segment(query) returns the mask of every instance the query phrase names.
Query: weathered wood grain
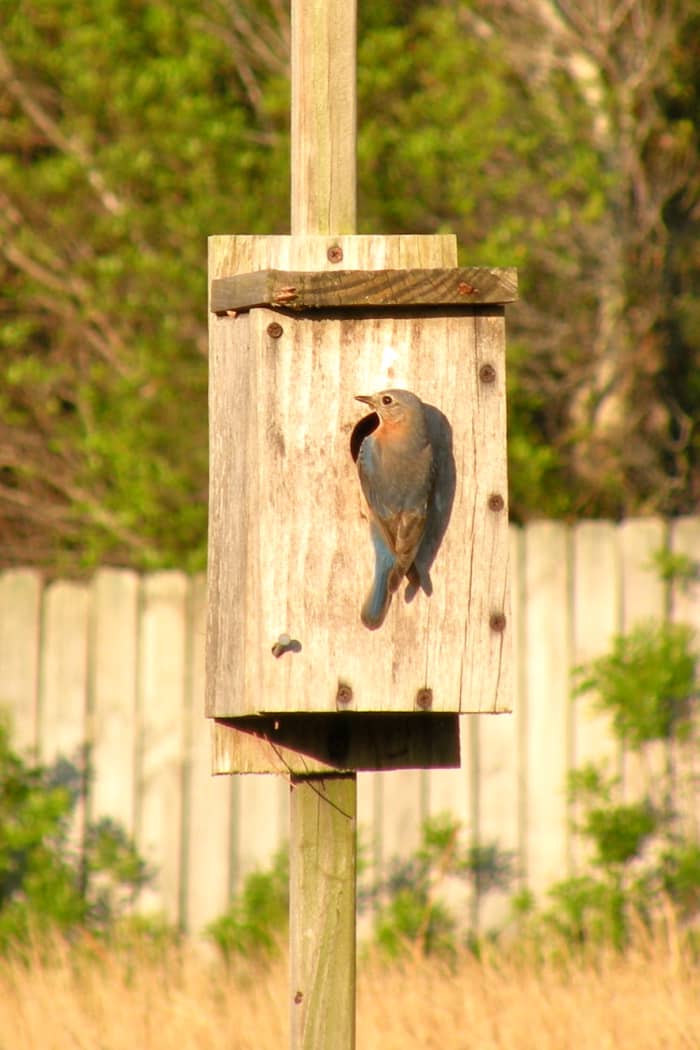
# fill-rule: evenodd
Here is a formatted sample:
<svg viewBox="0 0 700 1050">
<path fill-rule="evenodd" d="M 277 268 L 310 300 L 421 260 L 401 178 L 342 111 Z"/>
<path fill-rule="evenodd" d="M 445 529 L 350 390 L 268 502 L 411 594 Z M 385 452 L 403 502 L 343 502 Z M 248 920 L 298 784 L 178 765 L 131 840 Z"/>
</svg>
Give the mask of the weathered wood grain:
<svg viewBox="0 0 700 1050">
<path fill-rule="evenodd" d="M 258 308 L 235 318 L 211 316 L 211 503 L 209 561 L 208 715 L 224 718 L 267 713 L 336 711 L 339 690 L 350 687 L 353 711 L 414 711 L 420 689 L 432 689 L 432 711 L 487 711 L 508 709 L 507 514 L 503 314 L 498 307 L 474 307 L 470 314 L 384 316 L 363 320 L 360 326 L 349 318 L 281 318 L 272 311 Z M 432 596 L 418 592 L 409 603 L 399 592 L 383 629 L 370 634 L 359 621 L 359 609 L 372 572 L 372 553 L 356 471 L 348 450 L 352 429 L 362 414 L 353 395 L 389 386 L 407 386 L 449 419 L 457 480 L 448 528 L 431 570 Z M 325 238 L 212 238 L 211 277 L 237 269 L 268 268 L 270 264 L 328 267 Z M 347 238 L 334 239 L 352 265 L 454 263 L 456 246 L 451 238 Z M 288 634 L 299 645 L 275 659 L 271 649 L 281 634 Z M 267 331 L 272 322 L 281 324 L 282 333 Z"/>
<path fill-rule="evenodd" d="M 211 308 L 214 313 L 247 309 L 258 306 L 282 307 L 293 310 L 413 306 L 428 306 L 478 304 L 504 304 L 517 300 L 517 272 L 514 268 L 498 269 L 472 267 L 468 268 L 430 269 L 337 270 L 328 272 L 267 270 L 218 278 L 212 281 Z"/>
<path fill-rule="evenodd" d="M 318 778 L 293 778 L 291 786 L 292 795 L 290 841 L 290 899 L 296 903 L 290 910 L 291 978 L 290 996 L 291 1044 L 296 1050 L 349 1050 L 355 1045 L 355 911 L 356 849 L 356 776 L 336 776 Z"/>
<path fill-rule="evenodd" d="M 356 0 L 296 0 L 291 10 L 291 228 L 294 234 L 354 233 L 356 226 L 356 39 L 357 25 Z"/>
</svg>

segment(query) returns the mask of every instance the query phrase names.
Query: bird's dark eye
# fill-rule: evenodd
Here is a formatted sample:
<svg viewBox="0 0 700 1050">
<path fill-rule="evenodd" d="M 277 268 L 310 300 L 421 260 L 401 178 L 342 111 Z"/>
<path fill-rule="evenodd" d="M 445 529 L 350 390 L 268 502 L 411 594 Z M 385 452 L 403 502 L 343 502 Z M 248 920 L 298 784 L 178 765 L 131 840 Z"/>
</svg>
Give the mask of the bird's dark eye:
<svg viewBox="0 0 700 1050">
<path fill-rule="evenodd" d="M 383 405 L 391 405 L 393 398 L 389 395 L 383 395 L 381 399 Z"/>
</svg>

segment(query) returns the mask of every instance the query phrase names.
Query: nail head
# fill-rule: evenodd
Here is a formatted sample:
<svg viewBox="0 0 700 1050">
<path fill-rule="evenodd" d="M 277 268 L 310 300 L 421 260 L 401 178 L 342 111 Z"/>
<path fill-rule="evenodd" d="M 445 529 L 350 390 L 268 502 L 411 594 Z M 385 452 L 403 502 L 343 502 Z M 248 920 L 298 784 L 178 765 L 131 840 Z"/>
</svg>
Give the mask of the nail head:
<svg viewBox="0 0 700 1050">
<path fill-rule="evenodd" d="M 283 333 L 283 329 L 281 325 L 277 322 L 271 322 L 267 327 L 267 332 L 268 336 L 274 339 L 277 339 L 281 337 Z"/>
<path fill-rule="evenodd" d="M 353 690 L 348 684 L 339 684 L 336 696 L 336 704 L 340 707 L 346 707 L 352 703 L 353 699 Z"/>
<path fill-rule="evenodd" d="M 431 688 L 421 688 L 416 695 L 416 706 L 418 709 L 426 711 L 431 709 L 433 701 L 433 693 Z"/>
<path fill-rule="evenodd" d="M 479 377 L 483 383 L 494 383 L 496 378 L 496 371 L 493 365 L 487 363 L 482 365 L 479 370 Z"/>
</svg>

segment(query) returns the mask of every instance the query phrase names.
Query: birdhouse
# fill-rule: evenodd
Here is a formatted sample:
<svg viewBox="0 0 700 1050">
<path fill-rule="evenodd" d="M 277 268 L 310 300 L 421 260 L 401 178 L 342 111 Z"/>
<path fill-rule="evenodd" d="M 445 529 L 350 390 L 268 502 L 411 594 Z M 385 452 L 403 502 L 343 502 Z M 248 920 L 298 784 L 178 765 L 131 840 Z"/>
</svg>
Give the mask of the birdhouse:
<svg viewBox="0 0 700 1050">
<path fill-rule="evenodd" d="M 508 561 L 504 305 L 516 298 L 516 271 L 458 267 L 454 236 L 320 236 L 274 237 L 218 236 L 210 238 L 210 523 L 208 580 L 207 713 L 214 721 L 214 771 L 313 771 L 459 764 L 457 718 L 460 714 L 509 710 L 510 636 Z M 358 454 L 379 424 L 377 405 L 356 398 L 407 390 L 422 403 L 431 461 L 426 513 L 411 566 L 398 576 L 383 623 L 366 625 L 360 615 L 376 571 L 371 515 L 358 471 Z"/>
</svg>

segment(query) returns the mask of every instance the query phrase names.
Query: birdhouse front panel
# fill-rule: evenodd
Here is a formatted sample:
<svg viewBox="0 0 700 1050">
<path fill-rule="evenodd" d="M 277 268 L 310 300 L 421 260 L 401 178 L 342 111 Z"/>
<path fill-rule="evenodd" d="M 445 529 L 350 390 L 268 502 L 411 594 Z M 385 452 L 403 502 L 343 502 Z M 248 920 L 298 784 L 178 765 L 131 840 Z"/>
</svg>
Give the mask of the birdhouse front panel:
<svg viewBox="0 0 700 1050">
<path fill-rule="evenodd" d="M 217 317 L 210 353 L 210 514 L 207 714 L 218 718 L 311 712 L 489 712 L 509 709 L 509 617 L 504 328 L 502 305 L 291 310 L 254 307 Z"/>
</svg>

